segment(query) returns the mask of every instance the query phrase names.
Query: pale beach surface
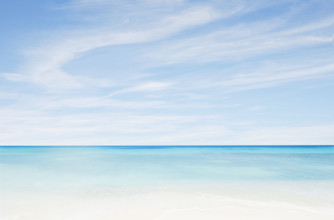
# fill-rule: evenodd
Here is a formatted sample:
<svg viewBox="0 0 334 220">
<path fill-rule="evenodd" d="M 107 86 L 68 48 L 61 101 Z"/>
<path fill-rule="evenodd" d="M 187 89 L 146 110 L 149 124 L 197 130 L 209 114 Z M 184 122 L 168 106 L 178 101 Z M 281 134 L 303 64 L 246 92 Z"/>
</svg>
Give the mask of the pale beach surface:
<svg viewBox="0 0 334 220">
<path fill-rule="evenodd" d="M 55 220 L 63 219 L 68 220 L 97 220 L 122 219 L 126 220 L 135 219 L 157 220 L 190 219 L 212 220 L 225 219 L 229 220 L 246 219 L 278 219 L 330 220 L 334 219 L 334 201 L 327 198 L 333 198 L 333 183 L 313 183 L 305 184 L 278 183 L 274 184 L 255 184 L 251 186 L 233 185 L 223 185 L 219 187 L 203 187 L 177 188 L 168 187 L 145 189 L 126 188 L 122 189 L 106 190 L 41 193 L 12 193 L 3 197 L 1 220 L 42 220 L 46 219 Z M 321 193 L 327 193 L 326 197 L 322 197 Z M 297 189 L 299 193 L 290 193 Z"/>
</svg>

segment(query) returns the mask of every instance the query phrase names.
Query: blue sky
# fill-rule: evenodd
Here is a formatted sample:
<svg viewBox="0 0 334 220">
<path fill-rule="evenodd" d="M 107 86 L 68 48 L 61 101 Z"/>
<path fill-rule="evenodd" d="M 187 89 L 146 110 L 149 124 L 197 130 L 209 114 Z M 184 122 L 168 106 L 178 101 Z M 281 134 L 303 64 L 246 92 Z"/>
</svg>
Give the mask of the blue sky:
<svg viewBox="0 0 334 220">
<path fill-rule="evenodd" d="M 0 2 L 0 144 L 5 145 L 55 145 L 192 144 L 334 144 L 334 2 L 326 0 L 281 0 L 277 1 L 259 0 L 210 0 L 206 1 L 170 0 L 139 0 L 135 1 L 111 0 L 13 0 Z"/>
</svg>

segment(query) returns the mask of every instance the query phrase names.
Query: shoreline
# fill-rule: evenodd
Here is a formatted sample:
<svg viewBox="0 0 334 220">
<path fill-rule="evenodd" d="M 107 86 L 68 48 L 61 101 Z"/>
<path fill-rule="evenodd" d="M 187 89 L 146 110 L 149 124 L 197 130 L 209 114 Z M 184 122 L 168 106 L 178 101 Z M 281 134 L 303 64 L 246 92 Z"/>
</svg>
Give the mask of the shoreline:
<svg viewBox="0 0 334 220">
<path fill-rule="evenodd" d="M 0 219 L 5 220 L 13 219 L 20 220 L 65 219 L 95 220 L 122 219 L 127 220 L 134 219 L 157 220 L 182 219 L 206 219 L 210 220 L 221 219 L 226 219 L 230 220 L 239 219 L 307 219 L 329 220 L 334 218 L 334 202 L 331 196 L 334 191 L 331 187 L 334 181 L 327 182 L 306 182 L 246 183 L 232 183 L 216 185 L 188 186 L 137 187 L 124 187 L 109 189 L 65 190 L 37 192 L 31 191 L 11 191 L 3 192 L 4 197 Z M 329 194 L 327 199 L 320 196 L 313 195 L 309 189 L 322 189 Z M 294 190 L 298 188 L 304 194 Z"/>
</svg>

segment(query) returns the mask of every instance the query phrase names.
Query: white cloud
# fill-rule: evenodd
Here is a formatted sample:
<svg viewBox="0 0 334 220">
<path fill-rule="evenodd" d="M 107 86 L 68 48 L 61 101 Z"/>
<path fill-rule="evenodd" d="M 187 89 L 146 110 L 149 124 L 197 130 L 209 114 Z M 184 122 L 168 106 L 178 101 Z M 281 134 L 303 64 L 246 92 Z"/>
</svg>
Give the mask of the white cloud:
<svg viewBox="0 0 334 220">
<path fill-rule="evenodd" d="M 253 106 L 249 108 L 249 111 L 258 111 L 262 110 L 266 108 L 265 106 Z"/>
<path fill-rule="evenodd" d="M 77 97 L 75 98 L 63 98 L 52 100 L 43 101 L 41 104 L 37 104 L 40 108 L 45 109 L 69 108 L 82 109 L 88 108 L 93 109 L 100 109 L 105 107 L 114 108 L 138 109 L 145 109 L 164 108 L 169 107 L 169 103 L 162 101 L 123 101 L 114 99 L 110 99 L 105 97 Z"/>
<path fill-rule="evenodd" d="M 47 87 L 68 88 L 74 87 L 74 88 L 82 86 L 74 77 L 62 70 L 62 66 L 84 53 L 97 48 L 116 45 L 140 43 L 154 41 L 165 38 L 188 28 L 208 23 L 219 18 L 219 13 L 211 7 L 193 7 L 182 11 L 178 14 L 169 15 L 162 18 L 157 22 L 152 22 L 151 27 L 144 30 L 129 30 L 116 32 L 112 30 L 98 29 L 94 31 L 88 30 L 81 31 L 75 36 L 71 36 L 67 38 L 50 41 L 47 45 L 41 46 L 40 48 L 32 49 L 26 52 L 27 56 L 27 63 L 22 69 L 23 77 L 18 77 L 18 74 L 7 74 L 3 76 L 10 80 L 26 80 L 43 85 Z M 64 33 L 65 37 L 68 34 Z"/>
<path fill-rule="evenodd" d="M 173 83 L 165 82 L 147 82 L 142 84 L 141 84 L 128 88 L 123 89 L 110 93 L 109 96 L 113 96 L 126 93 L 139 92 L 151 92 L 165 90 L 169 88 L 173 85 Z"/>
<path fill-rule="evenodd" d="M 316 58 L 318 59 L 304 57 L 302 59 L 291 57 L 283 58 L 282 60 L 257 62 L 251 65 L 247 64 L 229 68 L 225 68 L 220 71 L 205 72 L 205 74 L 198 74 L 197 76 L 187 75 L 183 77 L 179 77 L 179 84 L 183 84 L 185 89 L 192 91 L 215 89 L 221 94 L 233 93 L 234 92 L 254 89 L 275 87 L 289 83 L 320 78 L 333 79 L 334 66 L 331 62 L 334 57 L 329 54 L 329 57 L 323 58 Z M 206 76 L 210 73 L 210 77 Z"/>
<path fill-rule="evenodd" d="M 223 86 L 226 88 L 230 88 L 231 91 L 246 90 L 256 88 L 262 88 L 275 86 L 280 85 L 287 82 L 296 81 L 315 78 L 317 77 L 326 76 L 325 74 L 332 74 L 334 71 L 334 64 L 325 64 L 317 66 L 308 66 L 308 65 L 288 67 L 282 66 L 276 66 L 276 68 L 263 69 L 258 72 L 236 75 L 232 75 L 231 78 L 221 81 L 220 83 L 216 83 L 216 86 Z"/>
<path fill-rule="evenodd" d="M 136 114 L 127 112 L 115 113 L 85 113 L 62 115 L 51 115 L 47 112 L 42 111 L 12 110 L 0 110 L 0 130 L 3 130 L 0 140 L 3 145 L 10 144 L 37 144 L 41 145 L 58 144 L 94 144 L 123 144 L 130 143 L 135 144 L 131 141 L 148 140 L 148 136 L 153 136 L 163 137 L 167 134 L 176 130 L 182 129 L 184 125 L 189 124 L 196 123 L 200 121 L 208 121 L 211 117 L 204 116 L 164 115 L 150 115 Z M 134 137 L 134 139 L 130 138 L 125 138 L 123 136 Z M 119 142 L 121 136 L 123 141 Z M 100 141 L 100 135 L 102 135 L 102 139 Z M 111 141 L 118 140 L 118 142 Z"/>
<path fill-rule="evenodd" d="M 22 110 L 4 109 L 0 111 L 0 129 L 2 132 L 0 139 L 2 145 L 24 145 L 28 144 L 37 145 L 116 145 L 151 144 L 155 145 L 164 144 L 244 144 L 248 145 L 281 144 L 332 144 L 334 140 L 334 124 L 324 124 L 305 126 L 262 126 L 254 122 L 230 123 L 220 116 L 184 115 L 170 115 L 166 114 L 154 115 L 136 114 L 127 112 L 113 113 L 83 113 L 63 115 L 51 115 L 47 112 L 31 110 Z"/>
<path fill-rule="evenodd" d="M 255 145 L 292 145 L 321 145 L 332 144 L 334 140 L 334 124 L 322 124 L 324 125 L 300 126 L 288 126 L 270 127 L 266 127 L 254 128 L 244 132 L 240 132 L 238 136 L 239 136 L 244 144 Z"/>
<path fill-rule="evenodd" d="M 305 48 L 321 44 L 330 44 L 334 42 L 333 34 L 334 23 L 334 19 L 331 17 L 323 21 L 314 23 L 299 27 L 281 28 L 286 26 L 287 21 L 283 22 L 281 20 L 277 21 L 257 22 L 253 23 L 247 22 L 244 24 L 230 27 L 226 27 L 222 30 L 217 31 L 199 36 L 185 39 L 180 39 L 158 46 L 146 51 L 145 58 L 150 60 L 154 60 L 153 65 L 167 65 L 179 63 L 200 63 L 220 61 L 242 60 L 251 57 L 289 50 L 296 48 Z"/>
<path fill-rule="evenodd" d="M 18 73 L 1 73 L 1 76 L 10 81 L 24 81 L 28 80 L 26 75 Z"/>
</svg>

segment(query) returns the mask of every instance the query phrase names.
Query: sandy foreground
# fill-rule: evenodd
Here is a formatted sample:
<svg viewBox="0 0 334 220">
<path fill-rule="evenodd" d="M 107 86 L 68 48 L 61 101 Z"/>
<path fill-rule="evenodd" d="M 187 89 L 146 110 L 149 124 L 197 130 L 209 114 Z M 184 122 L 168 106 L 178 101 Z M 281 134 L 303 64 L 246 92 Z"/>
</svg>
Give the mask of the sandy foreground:
<svg viewBox="0 0 334 220">
<path fill-rule="evenodd" d="M 1 193 L 0 220 L 124 220 L 137 219 L 154 220 L 176 220 L 180 219 L 203 220 L 213 220 L 224 219 L 228 220 L 245 219 L 269 219 L 273 220 L 277 219 L 334 220 L 334 202 L 333 181 L 325 183 L 317 183 L 297 184 L 291 183 L 246 185 L 242 184 L 227 184 L 218 186 L 190 187 L 185 186 L 181 187 L 131 188 L 88 190 L 57 191 L 47 192 L 29 192 L 7 191 Z"/>
</svg>

